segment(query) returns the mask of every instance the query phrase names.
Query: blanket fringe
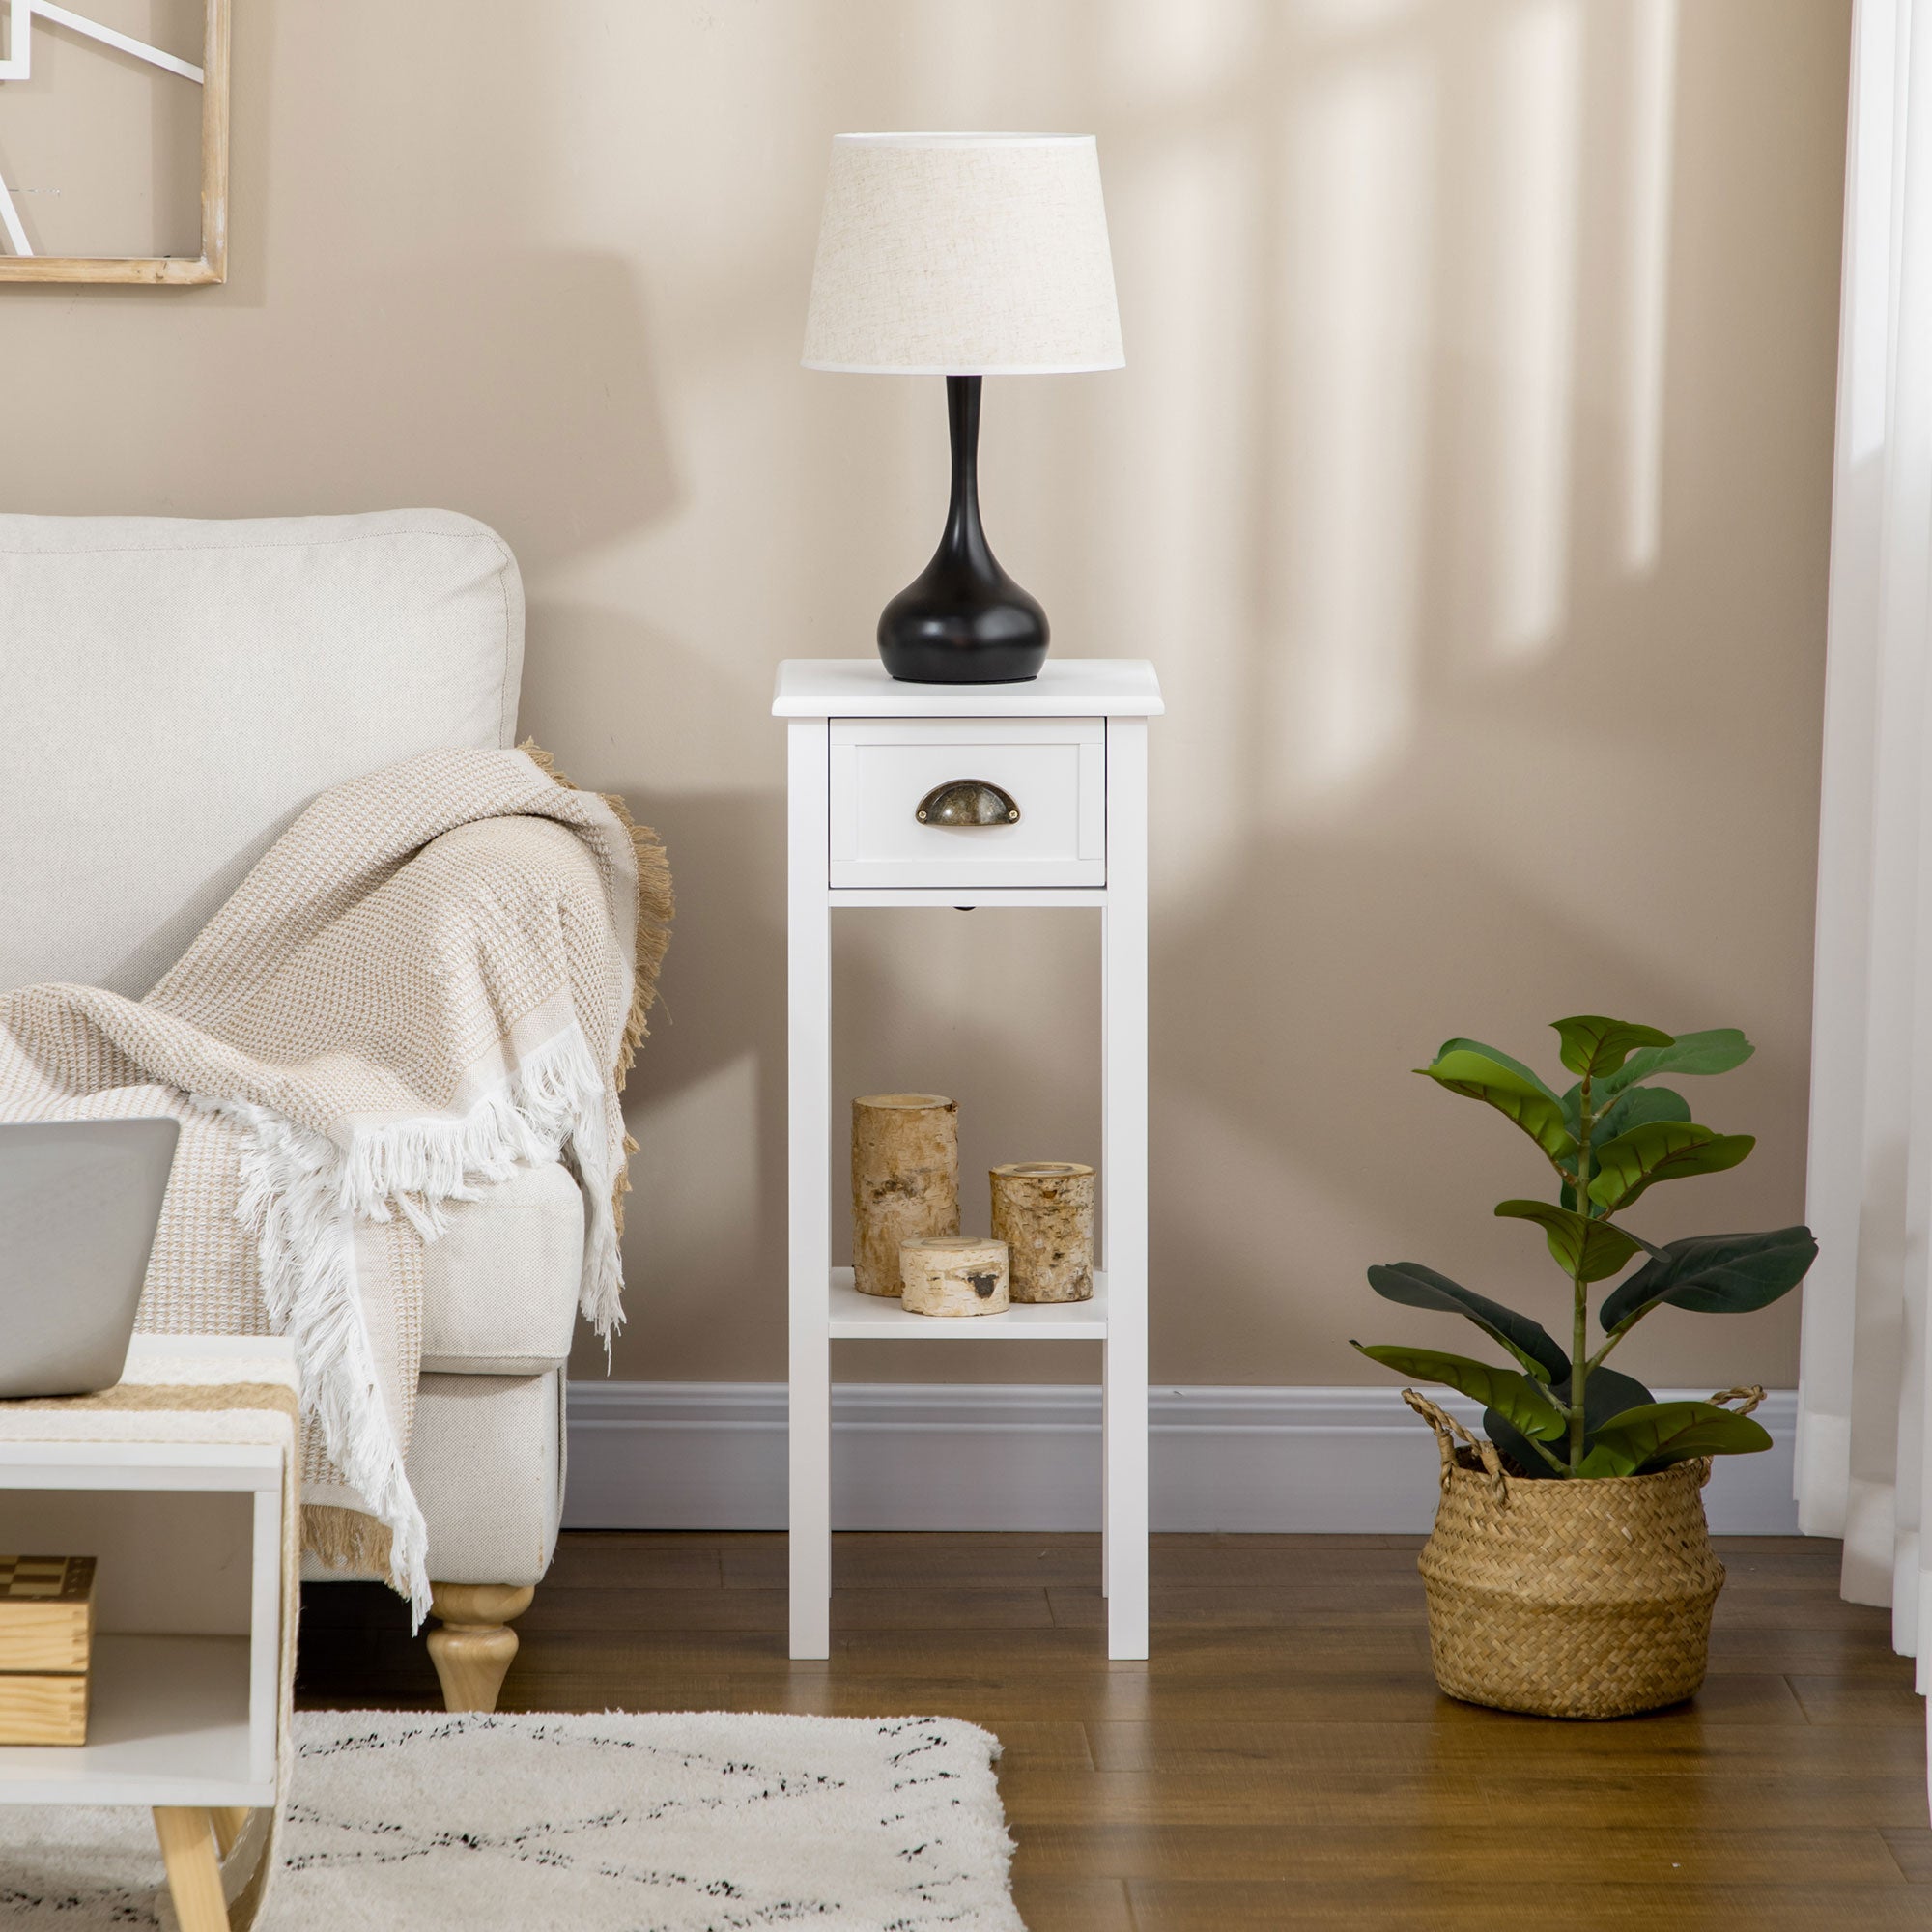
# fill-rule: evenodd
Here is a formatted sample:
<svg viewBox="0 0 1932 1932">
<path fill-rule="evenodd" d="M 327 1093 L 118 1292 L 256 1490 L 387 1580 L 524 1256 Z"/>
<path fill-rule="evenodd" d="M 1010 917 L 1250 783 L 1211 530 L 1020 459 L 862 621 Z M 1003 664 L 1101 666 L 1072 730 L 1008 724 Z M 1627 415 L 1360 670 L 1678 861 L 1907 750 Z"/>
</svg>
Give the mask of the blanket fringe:
<svg viewBox="0 0 1932 1932">
<path fill-rule="evenodd" d="M 384 1221 L 400 1210 L 427 1240 L 446 1232 L 448 1204 L 476 1198 L 524 1165 L 550 1161 L 568 1145 L 584 1183 L 589 1212 L 579 1303 L 608 1348 L 621 1321 L 621 1265 L 605 1133 L 605 1085 L 580 1029 L 575 1026 L 523 1058 L 507 1079 L 460 1116 L 416 1118 L 360 1131 L 346 1151 L 328 1137 L 247 1102 L 194 1096 L 196 1104 L 233 1119 L 243 1132 L 240 1218 L 255 1238 L 265 1300 L 276 1328 L 295 1342 L 307 1412 L 315 1416 L 326 1450 L 384 1531 L 383 1571 L 412 1604 L 418 1626 L 429 1607 L 426 1525 L 407 1479 L 402 1449 L 384 1405 L 355 1280 L 354 1228 L 356 1220 Z M 342 1510 L 304 1523 L 319 1555 L 367 1569 L 372 1545 L 359 1513 Z"/>
<path fill-rule="evenodd" d="M 426 1525 L 405 1472 L 403 1450 L 386 1408 L 356 1281 L 353 1220 L 339 1198 L 344 1154 L 329 1137 L 246 1101 L 189 1094 L 192 1104 L 232 1120 L 242 1131 L 241 1180 L 237 1216 L 255 1240 L 263 1294 L 274 1330 L 293 1340 L 299 1371 L 304 1413 L 315 1419 L 330 1461 L 391 1533 L 387 1576 L 393 1588 L 410 1599 L 416 1627 L 429 1612 Z"/>
<path fill-rule="evenodd" d="M 366 1513 L 342 1506 L 307 1503 L 301 1509 L 302 1548 L 333 1570 L 379 1577 L 388 1577 L 392 1566 L 392 1535 L 386 1526 Z"/>
<path fill-rule="evenodd" d="M 477 1199 L 491 1186 L 510 1179 L 520 1166 L 554 1161 L 566 1141 L 602 1128 L 604 1083 L 581 1031 L 575 1025 L 522 1058 L 503 1083 L 478 1099 L 462 1115 L 418 1117 L 357 1132 L 340 1161 L 335 1197 L 345 1211 L 357 1218 L 387 1222 L 393 1205 L 427 1240 L 446 1232 L 445 1203 Z"/>
<path fill-rule="evenodd" d="M 638 902 L 633 994 L 616 1062 L 616 1089 L 621 1094 L 638 1052 L 648 1034 L 648 1014 L 658 999 L 657 980 L 668 944 L 675 908 L 674 894 L 667 851 L 655 832 L 636 822 L 620 793 L 597 793 L 631 838 L 638 866 Z M 554 782 L 569 790 L 582 789 L 557 770 L 554 756 L 529 738 L 517 747 Z M 620 1238 L 624 1229 L 624 1195 L 630 1191 L 629 1172 L 621 1165 L 612 1179 L 611 1201 L 614 1232 Z M 623 1144 L 626 1156 L 637 1150 L 637 1142 L 626 1133 Z"/>
<path fill-rule="evenodd" d="M 607 1137 L 605 1082 L 581 1030 L 576 1025 L 523 1057 L 503 1084 L 474 1102 L 464 1115 L 398 1121 L 358 1134 L 339 1162 L 335 1197 L 345 1212 L 355 1218 L 384 1222 L 399 1210 L 427 1241 L 447 1232 L 446 1204 L 478 1199 L 491 1186 L 510 1179 L 521 1165 L 544 1165 L 568 1150 L 586 1193 L 586 1235 L 580 1292 L 580 1309 L 608 1349 L 623 1322 L 620 1222 Z"/>
</svg>

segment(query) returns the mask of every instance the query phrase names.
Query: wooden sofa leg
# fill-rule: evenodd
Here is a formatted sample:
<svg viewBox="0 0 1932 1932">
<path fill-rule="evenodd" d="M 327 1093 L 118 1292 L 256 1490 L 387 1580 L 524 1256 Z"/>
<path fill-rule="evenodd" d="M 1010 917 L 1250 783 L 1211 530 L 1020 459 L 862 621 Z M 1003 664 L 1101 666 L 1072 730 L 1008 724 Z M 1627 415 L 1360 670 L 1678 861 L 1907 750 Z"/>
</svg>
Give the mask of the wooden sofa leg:
<svg viewBox="0 0 1932 1932">
<path fill-rule="evenodd" d="M 428 1634 L 427 1645 L 439 1677 L 448 1712 L 494 1711 L 508 1668 L 520 1645 L 509 1622 L 528 1608 L 534 1594 L 532 1586 L 432 1584 L 432 1611 L 441 1624 Z"/>
</svg>

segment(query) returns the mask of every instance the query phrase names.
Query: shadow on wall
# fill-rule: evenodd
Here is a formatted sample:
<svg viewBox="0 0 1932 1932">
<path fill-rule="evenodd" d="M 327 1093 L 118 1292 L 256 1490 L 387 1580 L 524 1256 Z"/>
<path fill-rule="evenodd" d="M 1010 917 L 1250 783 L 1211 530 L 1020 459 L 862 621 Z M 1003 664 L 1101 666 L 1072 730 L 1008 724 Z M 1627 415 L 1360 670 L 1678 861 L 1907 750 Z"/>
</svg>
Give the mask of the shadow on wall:
<svg viewBox="0 0 1932 1932">
<path fill-rule="evenodd" d="M 785 1052 L 784 815 L 782 800 L 768 792 L 678 794 L 630 787 L 626 794 L 634 815 L 657 831 L 669 853 L 677 893 L 677 919 L 647 1041 L 627 1089 L 626 1116 L 639 1149 L 632 1159 L 625 1245 L 628 1308 L 633 1318 L 647 1317 L 653 1352 L 695 1351 L 718 1346 L 721 1309 L 743 1308 L 749 1284 L 773 1275 L 782 1294 L 786 1215 L 784 1080 Z M 602 1349 L 582 1329 L 573 1373 L 600 1378 L 606 1372 Z M 743 1372 L 782 1376 L 782 1325 L 774 1336 L 779 1364 Z M 653 1376 L 649 1362 L 629 1372 Z"/>
<path fill-rule="evenodd" d="M 630 265 L 616 254 L 507 247 L 484 261 L 469 252 L 406 261 L 387 274 L 380 300 L 329 312 L 307 345 L 300 384 L 280 377 L 258 400 L 271 413 L 297 410 L 312 465 L 297 485 L 306 508 L 368 507 L 369 477 L 379 475 L 393 503 L 458 504 L 510 536 L 526 577 L 653 525 L 669 513 L 677 495 L 646 325 Z M 315 433 L 325 421 L 355 423 L 355 437 Z"/>
</svg>

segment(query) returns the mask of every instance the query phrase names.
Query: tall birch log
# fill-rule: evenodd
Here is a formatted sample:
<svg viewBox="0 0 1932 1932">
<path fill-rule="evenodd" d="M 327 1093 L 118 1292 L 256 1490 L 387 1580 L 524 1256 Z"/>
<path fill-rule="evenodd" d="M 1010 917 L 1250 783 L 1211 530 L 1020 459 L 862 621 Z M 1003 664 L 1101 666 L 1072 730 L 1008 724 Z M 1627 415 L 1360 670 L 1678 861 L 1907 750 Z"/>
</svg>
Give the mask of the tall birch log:
<svg viewBox="0 0 1932 1932">
<path fill-rule="evenodd" d="M 990 1172 L 993 1234 L 1010 1249 L 1010 1297 L 1017 1303 L 1064 1303 L 1092 1298 L 1095 1178 L 1093 1166 L 1063 1162 L 1027 1162 L 995 1167 Z"/>
<path fill-rule="evenodd" d="M 957 1103 L 943 1096 L 920 1094 L 888 1094 L 858 1097 L 853 1103 L 852 1178 L 854 1284 L 862 1293 L 894 1297 L 901 1293 L 899 1248 L 904 1240 L 928 1236 L 958 1234 Z"/>
<path fill-rule="evenodd" d="M 1009 1258 L 1006 1243 L 995 1239 L 952 1235 L 911 1239 L 900 1246 L 903 1305 L 912 1313 L 937 1317 L 968 1317 L 1000 1313 L 1009 1306 Z"/>
</svg>

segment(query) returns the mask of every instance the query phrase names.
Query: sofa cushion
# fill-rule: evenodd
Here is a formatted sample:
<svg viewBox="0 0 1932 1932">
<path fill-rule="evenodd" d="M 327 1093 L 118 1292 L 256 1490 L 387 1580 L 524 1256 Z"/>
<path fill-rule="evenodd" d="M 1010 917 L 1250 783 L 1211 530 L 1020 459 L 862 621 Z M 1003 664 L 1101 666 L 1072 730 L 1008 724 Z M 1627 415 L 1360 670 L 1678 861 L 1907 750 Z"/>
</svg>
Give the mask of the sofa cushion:
<svg viewBox="0 0 1932 1932">
<path fill-rule="evenodd" d="M 580 1292 L 584 1234 L 583 1203 L 578 1184 L 565 1168 L 554 1162 L 525 1168 L 476 1201 L 451 1207 L 446 1234 L 425 1246 L 422 1367 L 425 1374 L 526 1375 L 554 1366 L 570 1353 Z"/>
<path fill-rule="evenodd" d="M 513 744 L 523 647 L 523 595 L 515 561 L 499 537 L 469 518 L 440 510 L 246 522 L 0 516 L 0 989 L 61 979 L 140 995 L 171 965 L 273 838 L 325 787 L 428 749 Z"/>
</svg>

